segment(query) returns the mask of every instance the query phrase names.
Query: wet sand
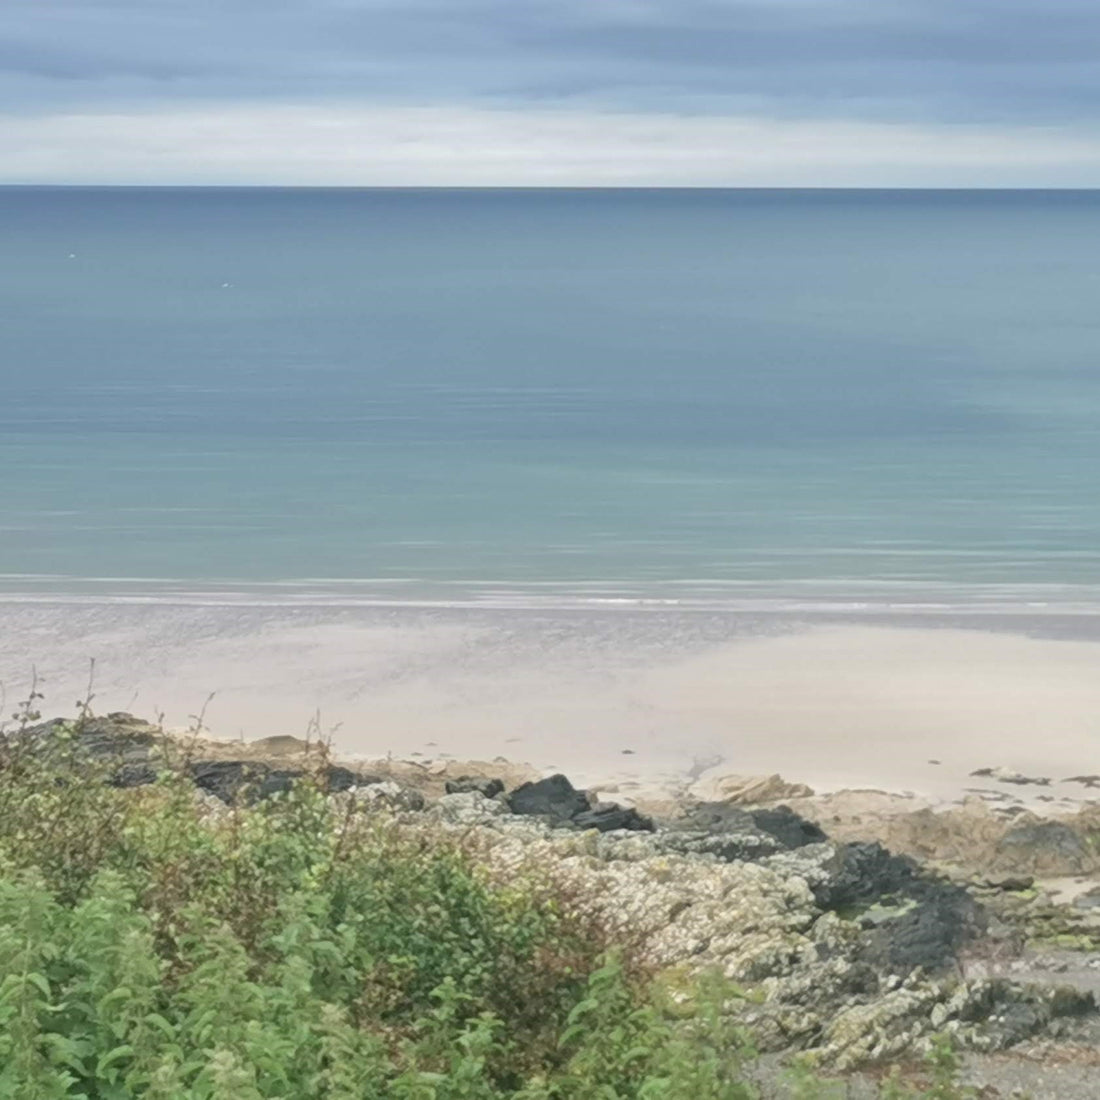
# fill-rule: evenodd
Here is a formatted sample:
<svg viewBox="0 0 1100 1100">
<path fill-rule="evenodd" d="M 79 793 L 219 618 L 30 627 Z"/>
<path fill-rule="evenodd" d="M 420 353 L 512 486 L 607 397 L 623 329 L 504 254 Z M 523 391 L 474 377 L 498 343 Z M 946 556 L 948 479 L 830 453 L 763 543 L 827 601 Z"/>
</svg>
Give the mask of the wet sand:
<svg viewBox="0 0 1100 1100">
<path fill-rule="evenodd" d="M 1080 798 L 1084 788 L 1057 780 L 1100 770 L 1100 617 L 1092 615 L 848 614 L 621 608 L 574 609 L 395 606 L 313 606 L 0 600 L 0 671 L 8 713 L 25 693 L 32 665 L 39 671 L 47 715 L 71 713 L 87 682 L 89 658 L 96 658 L 94 708 L 163 716 L 169 727 L 186 727 L 200 711 L 211 734 L 228 739 L 304 733 L 316 713 L 341 756 L 490 759 L 499 755 L 547 770 L 560 768 L 587 785 L 627 777 L 663 784 L 721 758 L 720 770 L 745 774 L 779 773 L 822 790 L 866 786 L 948 800 L 992 781 L 968 778 L 976 768 L 998 766 L 1056 781 L 1051 787 L 1016 790 Z"/>
</svg>

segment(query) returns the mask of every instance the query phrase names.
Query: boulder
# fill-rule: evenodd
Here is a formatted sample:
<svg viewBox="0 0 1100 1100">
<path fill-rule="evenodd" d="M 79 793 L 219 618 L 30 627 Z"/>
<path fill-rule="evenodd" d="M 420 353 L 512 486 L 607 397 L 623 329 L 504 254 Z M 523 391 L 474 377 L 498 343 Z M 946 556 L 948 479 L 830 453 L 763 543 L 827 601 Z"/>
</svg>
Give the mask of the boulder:
<svg viewBox="0 0 1100 1100">
<path fill-rule="evenodd" d="M 498 778 L 488 778 L 484 776 L 464 776 L 451 780 L 447 780 L 445 784 L 445 790 L 447 794 L 457 794 L 475 791 L 487 798 L 492 798 L 504 792 L 504 783 Z"/>
<path fill-rule="evenodd" d="M 655 828 L 653 821 L 641 814 L 634 808 L 626 808 L 614 803 L 609 804 L 599 804 L 594 808 L 580 812 L 571 819 L 573 825 L 581 829 L 595 829 L 601 832 L 623 830 L 652 832 Z"/>
<path fill-rule="evenodd" d="M 799 815 L 785 805 L 769 809 L 759 809 L 751 811 L 751 819 L 756 826 L 777 839 L 786 847 L 792 849 L 826 841 L 828 837 L 819 826 Z"/>
<path fill-rule="evenodd" d="M 723 774 L 715 776 L 707 776 L 696 781 L 688 790 L 689 797 L 705 802 L 728 802 L 747 805 L 809 797 L 814 794 L 812 789 L 804 784 L 787 782 L 778 774 L 766 776 L 748 776 L 733 774 Z"/>
<path fill-rule="evenodd" d="M 359 802 L 367 805 L 396 811 L 415 812 L 423 811 L 425 804 L 425 799 L 422 793 L 415 789 L 403 786 L 392 780 L 379 780 L 369 782 L 362 782 L 351 790 L 350 794 Z"/>
<path fill-rule="evenodd" d="M 1043 875 L 1071 875 L 1085 873 L 1094 869 L 1097 861 L 1080 834 L 1063 822 L 1049 820 L 1041 821 L 1022 821 L 1008 830 L 1001 838 L 994 853 L 994 862 L 996 870 Z"/>
<path fill-rule="evenodd" d="M 571 822 L 576 815 L 591 809 L 588 797 L 584 792 L 576 790 L 567 777 L 559 773 L 537 781 L 525 783 L 511 792 L 508 798 L 508 805 L 514 814 L 547 817 L 558 823 Z"/>
<path fill-rule="evenodd" d="M 290 784 L 289 776 L 284 779 L 286 773 L 271 775 L 271 769 L 264 765 L 252 762 L 208 760 L 193 762 L 190 768 L 192 780 L 199 789 L 213 795 L 226 804 L 231 804 L 244 794 L 246 786 L 250 788 L 248 801 L 261 796 L 259 792 L 264 787 L 264 796 L 286 789 Z"/>
</svg>

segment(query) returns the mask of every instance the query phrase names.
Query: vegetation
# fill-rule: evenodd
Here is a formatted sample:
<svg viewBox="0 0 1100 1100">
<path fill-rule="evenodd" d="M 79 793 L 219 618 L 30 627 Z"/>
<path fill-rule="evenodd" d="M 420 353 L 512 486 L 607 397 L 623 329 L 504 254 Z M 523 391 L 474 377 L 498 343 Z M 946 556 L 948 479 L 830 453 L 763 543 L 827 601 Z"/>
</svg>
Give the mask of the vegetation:
<svg viewBox="0 0 1100 1100">
<path fill-rule="evenodd" d="M 407 831 L 327 797 L 319 780 L 306 780 L 272 799 L 210 815 L 187 780 L 168 767 L 153 786 L 114 788 L 82 752 L 75 726 L 42 737 L 31 730 L 33 700 L 0 746 L 0 1100 L 127 1100 L 368 1100 L 744 1100 L 759 1095 L 748 1081 L 749 1042 L 725 1010 L 733 992 L 716 978 L 671 998 L 574 905 L 535 882 L 494 883 L 447 835 Z M 803 1074 L 790 1095 L 834 1095 Z M 929 1097 L 961 1097 L 942 1073 Z"/>
</svg>

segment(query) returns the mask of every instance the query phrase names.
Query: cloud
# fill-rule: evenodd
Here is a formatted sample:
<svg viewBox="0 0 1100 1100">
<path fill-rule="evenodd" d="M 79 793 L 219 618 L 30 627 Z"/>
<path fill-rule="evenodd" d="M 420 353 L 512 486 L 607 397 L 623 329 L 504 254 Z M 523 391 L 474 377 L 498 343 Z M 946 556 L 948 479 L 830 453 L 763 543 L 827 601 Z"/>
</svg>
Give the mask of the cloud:
<svg viewBox="0 0 1100 1100">
<path fill-rule="evenodd" d="M 540 134 L 554 117 L 651 117 L 650 130 L 663 133 L 672 115 L 683 119 L 685 148 L 708 119 L 814 122 L 832 134 L 837 123 L 897 126 L 901 145 L 888 164 L 931 156 L 913 151 L 914 133 L 941 128 L 947 164 L 967 160 L 955 137 L 959 127 L 1013 144 L 1011 162 L 1026 144 L 1053 173 L 1045 149 L 1070 139 L 1045 135 L 1046 129 L 1100 134 L 1100 6 L 1093 0 L 491 0 L 4 0 L 0 24 L 0 111 L 45 120 L 44 132 L 57 135 L 76 118 L 172 119 L 175 127 L 215 109 L 240 120 L 296 104 L 312 118 L 415 109 L 470 112 L 499 136 L 508 118 L 533 117 Z M 577 150 L 586 165 L 596 155 Z"/>
<path fill-rule="evenodd" d="M 935 186 L 1032 185 L 1056 176 L 1071 185 L 1100 181 L 1100 139 L 1044 128 L 930 127 L 835 120 L 819 121 L 570 110 L 443 107 L 365 107 L 356 104 L 286 105 L 262 103 L 172 107 L 125 112 L 56 114 L 48 117 L 0 116 L 0 142 L 5 150 L 3 172 L 9 182 L 314 184 L 365 185 L 584 185 Z"/>
<path fill-rule="evenodd" d="M 619 109 L 665 108 L 726 112 L 731 103 L 759 103 L 783 111 L 919 120 L 1077 122 L 1094 119 L 1100 103 L 1100 6 L 1087 0 L 698 0 L 318 0 L 5 0 L 0 36 L 0 93 L 8 110 L 41 102 L 70 103 L 149 96 L 238 98 L 363 97 L 426 101 L 594 98 Z"/>
</svg>

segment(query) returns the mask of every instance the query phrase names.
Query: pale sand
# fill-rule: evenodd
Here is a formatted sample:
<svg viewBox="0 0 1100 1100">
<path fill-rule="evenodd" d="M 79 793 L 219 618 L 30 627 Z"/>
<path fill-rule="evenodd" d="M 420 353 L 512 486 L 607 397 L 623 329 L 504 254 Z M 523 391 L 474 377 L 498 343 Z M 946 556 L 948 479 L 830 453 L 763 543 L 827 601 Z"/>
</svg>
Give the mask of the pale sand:
<svg viewBox="0 0 1100 1100">
<path fill-rule="evenodd" d="M 46 714 L 69 713 L 84 689 L 89 656 L 97 658 L 95 710 L 163 714 L 168 726 L 185 727 L 213 692 L 204 720 L 214 735 L 227 738 L 303 733 L 316 709 L 342 755 L 507 758 L 567 772 L 582 784 L 625 776 L 662 783 L 686 774 L 695 760 L 722 756 L 721 770 L 752 774 L 779 773 L 822 790 L 864 786 L 955 799 L 966 787 L 997 784 L 967 778 L 974 768 L 997 765 L 1057 779 L 1100 770 L 1100 628 L 1094 619 L 1039 624 L 1049 633 L 1077 634 L 1076 638 L 1035 637 L 1013 632 L 1036 627 L 1023 618 L 986 630 L 867 618 L 855 622 L 715 612 L 348 607 L 0 603 L 0 667 L 9 713 L 25 688 L 32 662 L 43 678 Z M 1053 785 L 1048 794 L 1083 796 L 1082 787 Z M 1039 789 L 1001 788 L 1027 797 Z"/>
</svg>

